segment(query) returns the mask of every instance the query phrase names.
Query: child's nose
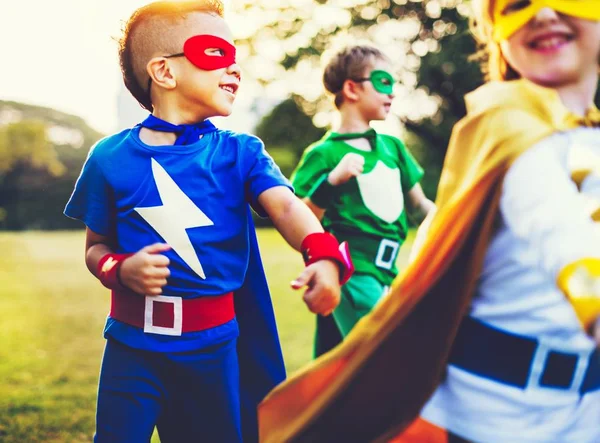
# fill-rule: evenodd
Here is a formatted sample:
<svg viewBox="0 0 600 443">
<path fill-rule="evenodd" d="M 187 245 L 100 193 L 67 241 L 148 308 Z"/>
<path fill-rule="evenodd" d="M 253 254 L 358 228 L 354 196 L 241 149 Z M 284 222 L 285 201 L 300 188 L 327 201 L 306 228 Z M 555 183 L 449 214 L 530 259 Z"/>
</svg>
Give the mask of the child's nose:
<svg viewBox="0 0 600 443">
<path fill-rule="evenodd" d="M 543 23 L 554 22 L 559 19 L 559 15 L 553 8 L 549 7 L 544 7 L 538 11 L 533 20 L 534 22 L 539 23 Z"/>
<path fill-rule="evenodd" d="M 227 73 L 231 75 L 235 75 L 236 77 L 241 78 L 241 68 L 237 62 L 235 62 L 227 68 Z"/>
</svg>

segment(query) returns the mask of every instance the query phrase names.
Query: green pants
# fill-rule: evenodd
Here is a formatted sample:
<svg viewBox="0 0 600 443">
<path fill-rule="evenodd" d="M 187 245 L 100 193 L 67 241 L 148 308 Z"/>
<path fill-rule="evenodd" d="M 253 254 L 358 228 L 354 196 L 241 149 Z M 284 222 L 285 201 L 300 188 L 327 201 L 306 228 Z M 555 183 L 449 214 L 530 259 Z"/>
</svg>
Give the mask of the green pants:
<svg viewBox="0 0 600 443">
<path fill-rule="evenodd" d="M 348 334 L 357 322 L 363 317 L 368 314 L 381 298 L 387 288 L 372 276 L 365 274 L 359 274 L 354 276 L 342 287 L 340 303 L 333 313 L 333 317 L 340 331 L 344 337 Z"/>
<path fill-rule="evenodd" d="M 341 342 L 359 320 L 370 312 L 387 290 L 387 286 L 383 285 L 375 277 L 365 274 L 356 274 L 342 287 L 340 303 L 331 316 L 327 317 L 318 316 L 314 350 L 315 358 L 326 352 Z"/>
</svg>

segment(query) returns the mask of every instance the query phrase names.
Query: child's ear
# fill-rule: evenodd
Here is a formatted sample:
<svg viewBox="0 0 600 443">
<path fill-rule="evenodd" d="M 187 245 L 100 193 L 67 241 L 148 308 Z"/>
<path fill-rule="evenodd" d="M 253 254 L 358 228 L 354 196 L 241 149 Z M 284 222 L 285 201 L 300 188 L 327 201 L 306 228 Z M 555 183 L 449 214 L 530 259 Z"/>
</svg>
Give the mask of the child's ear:
<svg viewBox="0 0 600 443">
<path fill-rule="evenodd" d="M 359 88 L 361 88 L 361 85 L 351 80 L 345 80 L 342 89 L 342 93 L 344 97 L 344 100 L 353 101 L 357 101 L 359 97 L 358 92 Z"/>
<path fill-rule="evenodd" d="M 165 89 L 174 89 L 176 86 L 176 79 L 173 70 L 173 68 L 167 59 L 163 57 L 155 57 L 149 61 L 146 67 L 148 75 L 152 80 L 152 82 Z"/>
</svg>

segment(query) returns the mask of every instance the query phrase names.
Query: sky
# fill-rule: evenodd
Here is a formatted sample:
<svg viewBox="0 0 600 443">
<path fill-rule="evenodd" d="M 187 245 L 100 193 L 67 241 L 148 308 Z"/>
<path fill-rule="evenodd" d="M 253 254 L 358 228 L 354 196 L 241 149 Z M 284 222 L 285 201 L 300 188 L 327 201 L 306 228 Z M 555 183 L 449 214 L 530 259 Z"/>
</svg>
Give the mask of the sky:
<svg viewBox="0 0 600 443">
<path fill-rule="evenodd" d="M 94 128 L 104 133 L 109 133 L 119 129 L 117 117 L 117 105 L 125 106 L 128 111 L 143 118 L 146 114 L 128 94 L 119 102 L 119 93 L 123 86 L 117 58 L 117 46 L 115 38 L 119 36 L 122 23 L 136 8 L 150 2 L 145 0 L 5 0 L 0 0 L 0 53 L 3 61 L 0 70 L 0 100 L 10 100 L 50 107 L 81 117 Z M 235 117 L 235 109 L 228 126 L 244 130 L 241 116 Z M 242 89 L 235 108 L 243 107 L 249 99 L 242 96 Z"/>
</svg>

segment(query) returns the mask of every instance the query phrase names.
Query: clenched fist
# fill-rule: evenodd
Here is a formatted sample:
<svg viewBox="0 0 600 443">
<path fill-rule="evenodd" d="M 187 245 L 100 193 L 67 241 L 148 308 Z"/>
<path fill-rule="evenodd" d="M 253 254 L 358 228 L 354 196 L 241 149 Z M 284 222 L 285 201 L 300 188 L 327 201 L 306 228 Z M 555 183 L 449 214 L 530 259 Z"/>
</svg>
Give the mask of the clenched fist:
<svg viewBox="0 0 600 443">
<path fill-rule="evenodd" d="M 291 283 L 292 288 L 297 290 L 303 287 L 307 288 L 302 298 L 310 311 L 316 314 L 320 314 L 326 316 L 331 314 L 338 305 L 340 300 L 339 266 L 334 262 L 330 260 L 319 260 L 305 268 L 298 278 Z"/>
<path fill-rule="evenodd" d="M 170 272 L 168 268 L 170 261 L 166 256 L 160 253 L 170 249 L 169 245 L 162 243 L 156 243 L 143 248 L 132 256 L 124 260 L 119 271 L 119 277 L 121 282 L 130 289 L 138 294 L 147 295 L 160 295 L 162 292 L 162 288 L 166 285 Z"/>
<path fill-rule="evenodd" d="M 336 186 L 340 185 L 359 175 L 363 172 L 365 160 L 362 155 L 355 153 L 347 153 L 334 169 L 329 173 L 328 180 L 331 185 Z"/>
</svg>

